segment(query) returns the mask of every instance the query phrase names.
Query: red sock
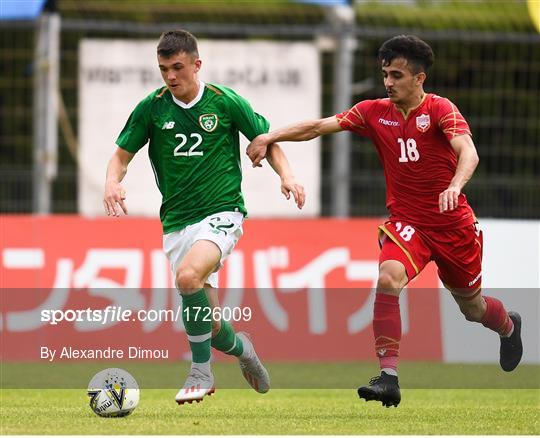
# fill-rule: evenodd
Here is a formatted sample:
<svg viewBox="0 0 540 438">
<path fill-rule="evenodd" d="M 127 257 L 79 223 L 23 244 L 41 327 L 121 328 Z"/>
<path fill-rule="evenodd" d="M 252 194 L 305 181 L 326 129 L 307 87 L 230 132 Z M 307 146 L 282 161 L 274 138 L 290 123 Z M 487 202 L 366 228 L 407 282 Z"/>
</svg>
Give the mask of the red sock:
<svg viewBox="0 0 540 438">
<path fill-rule="evenodd" d="M 513 329 L 513 321 L 509 318 L 508 314 L 501 301 L 495 298 L 487 296 L 483 296 L 487 306 L 486 311 L 480 322 L 486 327 L 496 332 L 501 336 L 507 335 Z"/>
<path fill-rule="evenodd" d="M 377 292 L 374 307 L 373 329 L 375 340 L 375 347 L 376 353 L 379 359 L 381 369 L 388 368 L 397 369 L 398 358 L 399 354 L 399 344 L 401 337 L 401 323 L 399 301 L 399 297 L 392 295 Z"/>
</svg>

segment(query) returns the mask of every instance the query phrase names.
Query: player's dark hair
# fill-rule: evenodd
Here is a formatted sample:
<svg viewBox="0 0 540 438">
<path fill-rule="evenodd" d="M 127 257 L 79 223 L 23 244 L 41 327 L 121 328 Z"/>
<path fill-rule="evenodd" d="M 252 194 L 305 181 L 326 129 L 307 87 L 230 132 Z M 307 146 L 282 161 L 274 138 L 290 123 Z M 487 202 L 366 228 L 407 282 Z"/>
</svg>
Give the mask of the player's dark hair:
<svg viewBox="0 0 540 438">
<path fill-rule="evenodd" d="M 392 38 L 383 43 L 379 50 L 378 55 L 379 61 L 388 66 L 395 58 L 403 58 L 407 60 L 411 67 L 414 74 L 427 71 L 434 61 L 434 55 L 430 46 L 418 37 L 411 35 L 400 35 Z"/>
<path fill-rule="evenodd" d="M 197 58 L 199 57 L 197 41 L 195 37 L 190 33 L 184 30 L 176 30 L 172 31 L 168 31 L 161 34 L 157 48 L 157 54 L 165 58 L 168 58 L 179 53 L 186 53 Z"/>
</svg>

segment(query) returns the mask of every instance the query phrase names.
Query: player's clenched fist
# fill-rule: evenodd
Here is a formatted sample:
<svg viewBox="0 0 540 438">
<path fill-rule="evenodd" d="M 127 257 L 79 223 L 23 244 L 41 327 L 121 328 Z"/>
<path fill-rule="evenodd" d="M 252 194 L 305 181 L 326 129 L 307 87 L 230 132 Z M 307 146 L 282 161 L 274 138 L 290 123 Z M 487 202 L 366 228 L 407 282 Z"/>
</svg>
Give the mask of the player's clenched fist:
<svg viewBox="0 0 540 438">
<path fill-rule="evenodd" d="M 126 198 L 126 193 L 123 187 L 119 183 L 112 181 L 111 182 L 107 181 L 105 185 L 105 192 L 103 204 L 104 204 L 105 213 L 109 216 L 120 216 L 120 209 L 127 215 L 128 213 L 127 208 L 124 202 Z"/>
<path fill-rule="evenodd" d="M 458 198 L 460 193 L 460 189 L 456 187 L 450 187 L 439 195 L 439 209 L 441 213 L 448 211 L 451 211 L 458 207 Z"/>
</svg>

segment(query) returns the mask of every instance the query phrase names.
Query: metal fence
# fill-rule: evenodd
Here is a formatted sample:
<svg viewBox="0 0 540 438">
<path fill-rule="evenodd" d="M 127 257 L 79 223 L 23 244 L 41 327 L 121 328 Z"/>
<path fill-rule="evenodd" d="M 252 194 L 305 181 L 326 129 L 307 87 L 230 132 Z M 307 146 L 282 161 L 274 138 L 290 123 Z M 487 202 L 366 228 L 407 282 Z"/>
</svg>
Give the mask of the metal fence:
<svg viewBox="0 0 540 438">
<path fill-rule="evenodd" d="M 435 49 L 436 61 L 425 86 L 426 90 L 449 98 L 456 103 L 470 123 L 481 161 L 474 177 L 466 188 L 466 192 L 478 215 L 483 217 L 540 218 L 540 89 L 540 36 L 532 34 L 499 34 L 491 32 L 444 31 L 434 32 L 378 27 L 356 27 L 353 31 L 355 36 L 353 101 L 384 96 L 384 90 L 376 57 L 377 49 L 385 39 L 400 33 L 414 33 L 427 40 Z M 0 212 L 5 213 L 28 213 L 32 211 L 32 122 L 34 27 L 27 23 L 3 23 L 0 32 L 0 158 Z M 70 124 L 77 131 L 77 98 L 78 44 L 82 37 L 111 38 L 157 38 L 162 30 L 179 24 L 155 24 L 67 19 L 62 22 L 60 88 Z M 384 215 L 384 178 L 374 149 L 367 140 L 354 136 L 350 164 L 350 212 L 352 216 Z M 196 24 L 182 23 L 181 27 L 188 29 L 201 38 L 256 38 L 312 41 L 337 30 L 329 25 L 294 25 Z M 75 213 L 77 208 L 77 165 L 74 151 L 68 147 L 64 135 L 60 135 L 58 174 L 53 187 L 53 211 L 57 213 Z M 333 69 L 334 51 L 324 51 L 321 56 L 323 117 L 334 114 L 332 108 L 335 74 Z M 330 214 L 333 192 L 330 175 L 333 153 L 329 138 L 324 138 L 322 153 L 322 202 L 324 215 Z"/>
</svg>

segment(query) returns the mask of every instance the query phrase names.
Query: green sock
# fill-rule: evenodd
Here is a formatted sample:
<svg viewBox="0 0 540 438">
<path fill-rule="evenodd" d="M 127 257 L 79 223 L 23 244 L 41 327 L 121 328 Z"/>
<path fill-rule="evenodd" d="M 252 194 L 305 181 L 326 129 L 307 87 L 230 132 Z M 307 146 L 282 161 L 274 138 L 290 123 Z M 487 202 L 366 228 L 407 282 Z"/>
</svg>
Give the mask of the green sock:
<svg viewBox="0 0 540 438">
<path fill-rule="evenodd" d="M 210 361 L 211 349 L 211 339 L 212 323 L 211 318 L 212 312 L 209 312 L 210 305 L 204 289 L 201 289 L 195 293 L 190 295 L 182 295 L 183 308 L 182 315 L 185 328 L 192 353 L 192 361 L 195 363 L 204 363 Z"/>
<path fill-rule="evenodd" d="M 243 353 L 243 345 L 242 341 L 236 334 L 232 326 L 226 321 L 221 320 L 221 326 L 220 331 L 211 340 L 211 346 L 222 352 L 226 354 L 231 355 L 238 357 Z"/>
</svg>

